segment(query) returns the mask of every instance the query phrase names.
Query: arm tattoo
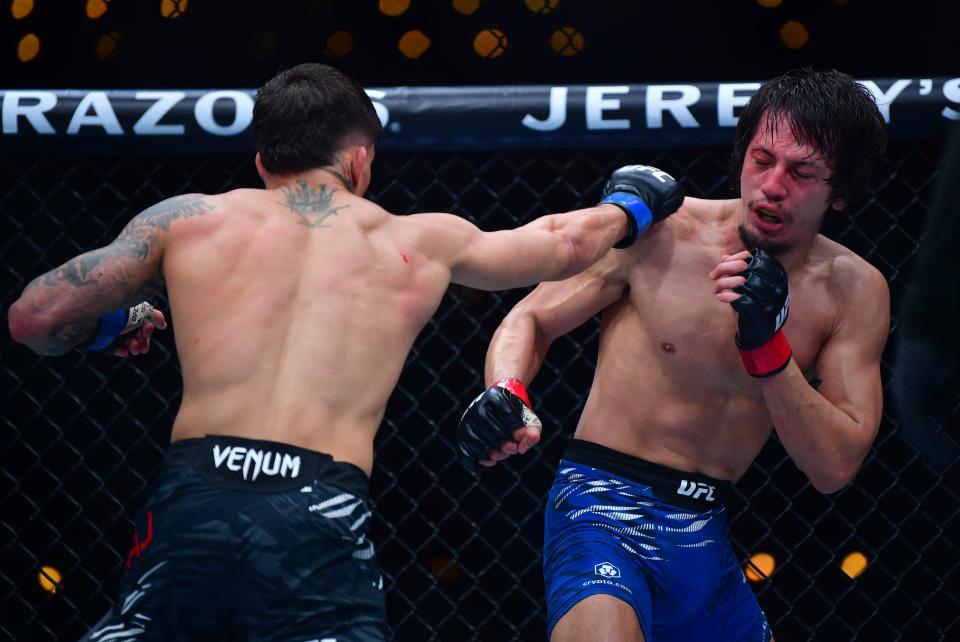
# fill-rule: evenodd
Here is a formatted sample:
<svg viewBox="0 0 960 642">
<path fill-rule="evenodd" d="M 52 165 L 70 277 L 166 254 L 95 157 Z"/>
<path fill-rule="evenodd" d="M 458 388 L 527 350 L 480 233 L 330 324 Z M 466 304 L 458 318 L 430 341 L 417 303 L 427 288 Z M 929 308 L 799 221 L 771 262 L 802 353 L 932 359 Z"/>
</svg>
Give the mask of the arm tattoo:
<svg viewBox="0 0 960 642">
<path fill-rule="evenodd" d="M 24 290 L 23 297 L 33 296 L 37 307 L 56 310 L 59 321 L 47 335 L 45 344 L 39 347 L 53 354 L 61 354 L 83 341 L 94 329 L 98 317 L 111 309 L 126 307 L 143 301 L 162 289 L 161 258 L 155 251 L 164 234 L 175 220 L 204 214 L 215 208 L 200 195 L 185 195 L 160 202 L 134 217 L 110 245 L 79 256 L 31 282 Z"/>
<path fill-rule="evenodd" d="M 334 208 L 330 207 L 334 196 L 340 189 L 334 188 L 328 192 L 326 184 L 321 184 L 318 189 L 309 187 L 306 181 L 302 179 L 297 181 L 297 188 L 286 187 L 282 188 L 289 209 L 300 217 L 300 223 L 311 228 L 331 227 L 324 222 L 330 217 L 334 216 L 348 205 Z"/>
</svg>

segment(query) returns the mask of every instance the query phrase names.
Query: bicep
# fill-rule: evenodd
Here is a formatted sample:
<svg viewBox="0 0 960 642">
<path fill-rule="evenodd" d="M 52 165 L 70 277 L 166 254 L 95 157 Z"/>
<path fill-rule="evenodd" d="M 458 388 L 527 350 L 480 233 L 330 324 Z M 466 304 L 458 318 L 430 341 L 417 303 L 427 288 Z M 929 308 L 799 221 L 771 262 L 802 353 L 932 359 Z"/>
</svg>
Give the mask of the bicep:
<svg viewBox="0 0 960 642">
<path fill-rule="evenodd" d="M 881 357 L 889 332 L 890 319 L 889 304 L 889 293 L 885 282 L 872 288 L 864 288 L 873 295 L 848 302 L 846 309 L 846 318 L 842 319 L 837 330 L 823 346 L 817 361 L 817 376 L 823 381 L 817 389 L 826 399 L 861 425 L 875 432 L 881 420 L 883 401 L 881 374 Z"/>
</svg>

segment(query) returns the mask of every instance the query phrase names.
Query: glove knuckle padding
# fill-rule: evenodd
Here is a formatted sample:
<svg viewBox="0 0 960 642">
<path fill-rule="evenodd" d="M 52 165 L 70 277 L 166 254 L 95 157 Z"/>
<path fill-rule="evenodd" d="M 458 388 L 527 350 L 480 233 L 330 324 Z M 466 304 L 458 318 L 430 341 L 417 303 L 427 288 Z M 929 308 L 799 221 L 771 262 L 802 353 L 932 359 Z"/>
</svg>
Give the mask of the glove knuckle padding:
<svg viewBox="0 0 960 642">
<path fill-rule="evenodd" d="M 480 459 L 486 459 L 491 448 L 497 448 L 506 440 L 511 438 L 514 430 L 523 425 L 523 400 L 507 390 L 498 386 L 486 390 L 474 400 L 464 413 L 458 426 L 457 439 L 460 452 L 471 464 Z"/>
<path fill-rule="evenodd" d="M 743 350 L 750 350 L 766 343 L 785 322 L 789 305 L 789 286 L 786 272 L 780 263 L 771 255 L 757 248 L 749 262 L 746 270 L 740 274 L 746 278 L 745 284 L 733 289 L 742 296 L 730 304 L 739 314 L 737 343 Z"/>
<path fill-rule="evenodd" d="M 682 185 L 667 174 L 656 168 L 643 165 L 629 165 L 614 171 L 603 190 L 603 198 L 615 192 L 625 192 L 632 193 L 642 198 L 647 204 L 653 215 L 654 221 L 658 221 L 675 212 L 681 205 L 685 196 Z"/>
</svg>

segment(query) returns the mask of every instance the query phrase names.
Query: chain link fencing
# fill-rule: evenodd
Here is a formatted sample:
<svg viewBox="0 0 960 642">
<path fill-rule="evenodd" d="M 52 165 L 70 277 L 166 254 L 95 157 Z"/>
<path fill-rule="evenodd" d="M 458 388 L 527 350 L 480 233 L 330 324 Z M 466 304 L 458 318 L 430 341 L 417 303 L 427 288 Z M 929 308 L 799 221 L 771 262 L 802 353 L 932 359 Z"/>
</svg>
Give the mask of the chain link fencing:
<svg viewBox="0 0 960 642">
<path fill-rule="evenodd" d="M 596 358 L 598 323 L 595 319 L 555 343 L 530 393 L 545 426 L 544 440 L 536 451 L 475 477 L 456 463 L 453 438 L 460 413 L 482 387 L 482 365 L 490 335 L 525 290 L 494 294 L 451 286 L 437 313 L 416 341 L 377 438 L 372 493 L 377 506 L 373 534 L 385 581 L 389 618 L 396 641 L 543 640 L 546 635 L 541 569 L 542 509 L 559 457 L 570 438 L 591 381 Z M 882 369 L 887 405 L 879 436 L 856 482 L 831 497 L 816 493 L 773 436 L 740 484 L 728 507 L 733 543 L 744 562 L 758 549 L 772 553 L 779 563 L 769 579 L 752 584 L 778 640 L 958 640 L 960 500 L 955 481 L 925 463 L 899 433 L 891 392 L 896 383 L 891 358 L 896 341 L 896 317 L 921 240 L 940 151 L 939 142 L 893 143 L 873 180 L 870 199 L 854 211 L 831 215 L 826 232 L 872 262 L 890 282 L 895 322 Z M 0 357 L 3 438 L 0 442 L 0 638 L 35 641 L 78 638 L 111 606 L 133 534 L 132 516 L 145 498 L 145 488 L 160 466 L 182 389 L 173 344 L 174 328 L 158 336 L 149 355 L 119 360 L 97 354 L 42 358 L 4 337 Z M 251 158 L 236 156 L 193 157 L 22 155 L 0 159 L 0 239 L 4 310 L 31 279 L 78 253 L 109 242 L 133 214 L 166 197 L 185 192 L 210 193 L 259 184 Z M 512 227 L 546 212 L 566 211 L 595 203 L 608 172 L 622 163 L 651 163 L 682 179 L 690 196 L 727 198 L 726 149 L 626 153 L 622 150 L 378 153 L 369 197 L 393 212 L 448 211 L 466 216 L 485 229 Z M 864 574 L 852 580 L 840 570 L 839 560 L 856 549 L 871 560 Z M 47 573 L 55 591 L 43 590 L 37 577 Z M 959 414 L 960 390 L 953 389 L 954 420 Z"/>
</svg>

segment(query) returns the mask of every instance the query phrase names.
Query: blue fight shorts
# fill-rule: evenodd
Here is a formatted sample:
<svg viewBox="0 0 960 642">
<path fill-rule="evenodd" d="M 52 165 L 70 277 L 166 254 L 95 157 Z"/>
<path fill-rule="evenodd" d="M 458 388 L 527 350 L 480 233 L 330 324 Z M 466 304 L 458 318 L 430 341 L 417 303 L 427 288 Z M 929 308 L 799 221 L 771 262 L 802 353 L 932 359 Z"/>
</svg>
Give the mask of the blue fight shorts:
<svg viewBox="0 0 960 642">
<path fill-rule="evenodd" d="M 773 634 L 733 551 L 728 537 L 723 501 L 731 485 L 727 482 L 650 463 L 584 440 L 573 440 L 560 464 L 558 474 L 551 491 L 545 517 L 544 574 L 548 608 L 548 636 L 562 616 L 581 600 L 595 594 L 612 595 L 633 607 L 646 642 L 769 642 Z"/>
</svg>

